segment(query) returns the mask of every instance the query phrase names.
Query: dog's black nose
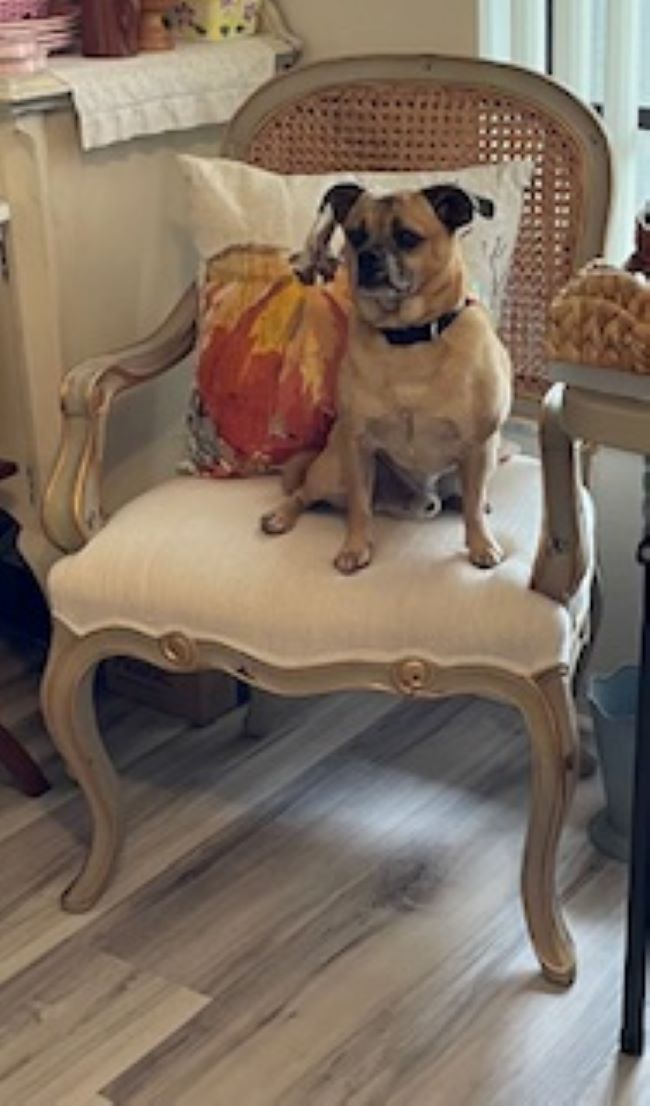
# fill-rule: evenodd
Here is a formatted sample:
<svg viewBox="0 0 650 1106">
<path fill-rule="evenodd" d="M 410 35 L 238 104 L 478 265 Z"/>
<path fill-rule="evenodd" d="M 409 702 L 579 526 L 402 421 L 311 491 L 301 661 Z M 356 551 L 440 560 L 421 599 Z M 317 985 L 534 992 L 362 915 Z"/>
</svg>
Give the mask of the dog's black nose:
<svg viewBox="0 0 650 1106">
<path fill-rule="evenodd" d="M 358 282 L 360 286 L 367 287 L 373 287 L 379 285 L 385 281 L 386 275 L 384 260 L 382 256 L 378 251 L 372 250 L 364 250 L 359 253 L 357 261 L 358 267 Z"/>
</svg>

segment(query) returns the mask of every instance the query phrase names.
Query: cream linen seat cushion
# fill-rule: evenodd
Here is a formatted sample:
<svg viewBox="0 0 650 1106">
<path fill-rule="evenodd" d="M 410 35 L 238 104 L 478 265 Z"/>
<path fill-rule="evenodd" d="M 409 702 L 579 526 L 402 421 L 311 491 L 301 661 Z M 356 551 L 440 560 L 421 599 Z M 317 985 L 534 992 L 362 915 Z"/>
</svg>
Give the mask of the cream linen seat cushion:
<svg viewBox="0 0 650 1106">
<path fill-rule="evenodd" d="M 330 511 L 308 512 L 290 534 L 272 538 L 261 533 L 258 518 L 279 496 L 276 477 L 223 481 L 176 477 L 123 506 L 82 551 L 61 559 L 51 571 L 49 583 L 53 614 L 79 636 L 109 628 L 131 628 L 151 636 L 178 631 L 198 640 L 215 641 L 276 666 L 301 668 L 341 661 L 391 661 L 414 655 L 434 662 L 499 665 L 519 674 L 534 674 L 571 658 L 574 619 L 582 620 L 589 587 L 570 615 L 566 609 L 527 587 L 540 529 L 541 487 L 539 462 L 519 455 L 499 467 L 491 485 L 492 525 L 507 557 L 496 570 L 480 571 L 469 563 L 464 549 L 462 520 L 457 513 L 446 512 L 429 522 L 377 518 L 375 559 L 369 569 L 348 578 L 335 571 L 331 562 L 343 536 L 343 518 Z"/>
</svg>

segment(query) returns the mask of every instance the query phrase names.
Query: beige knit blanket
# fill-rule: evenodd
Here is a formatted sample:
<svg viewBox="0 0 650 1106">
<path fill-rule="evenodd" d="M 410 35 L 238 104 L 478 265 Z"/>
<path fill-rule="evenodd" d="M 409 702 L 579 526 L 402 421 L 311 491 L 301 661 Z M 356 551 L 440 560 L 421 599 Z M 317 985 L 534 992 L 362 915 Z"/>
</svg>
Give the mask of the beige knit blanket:
<svg viewBox="0 0 650 1106">
<path fill-rule="evenodd" d="M 642 374 L 650 374 L 650 281 L 622 270 L 607 266 L 601 262 L 594 262 L 578 273 L 554 299 L 551 306 L 547 336 L 547 354 L 550 360 L 592 365 Z"/>
</svg>

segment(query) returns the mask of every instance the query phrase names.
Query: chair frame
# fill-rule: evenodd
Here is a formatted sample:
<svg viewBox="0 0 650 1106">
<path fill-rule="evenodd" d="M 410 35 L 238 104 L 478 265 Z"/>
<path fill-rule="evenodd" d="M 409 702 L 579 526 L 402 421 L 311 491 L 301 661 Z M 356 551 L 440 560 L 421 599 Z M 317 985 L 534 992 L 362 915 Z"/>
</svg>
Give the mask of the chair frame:
<svg viewBox="0 0 650 1106">
<path fill-rule="evenodd" d="M 352 689 L 370 689 L 426 698 L 470 693 L 516 706 L 523 716 L 531 739 L 531 801 L 522 868 L 522 899 L 531 941 L 546 978 L 560 985 L 572 983 L 576 969 L 575 949 L 562 914 L 556 884 L 556 860 L 559 838 L 578 775 L 579 747 L 571 684 L 590 634 L 589 617 L 577 629 L 570 663 L 522 677 L 494 666 L 436 665 L 416 656 L 395 657 L 392 663 L 358 661 L 291 670 L 274 666 L 214 641 L 191 640 L 176 631 L 153 638 L 118 625 L 79 637 L 55 618 L 51 653 L 42 686 L 42 705 L 52 737 L 88 802 L 92 827 L 91 842 L 81 870 L 62 898 L 68 911 L 87 911 L 108 885 L 119 851 L 124 829 L 118 780 L 99 733 L 92 700 L 96 665 L 111 655 L 129 655 L 178 673 L 218 668 L 265 690 L 295 696 Z M 103 524 L 101 498 L 103 453 L 108 419 L 117 398 L 179 363 L 195 347 L 197 329 L 197 291 L 191 288 L 156 334 L 146 342 L 76 367 L 65 379 L 62 395 L 64 425 L 60 452 L 44 504 L 44 524 L 51 541 L 66 553 L 83 546 Z M 431 78 L 510 89 L 541 100 L 583 134 L 586 162 L 604 194 L 597 196 L 583 225 L 575 261 L 577 266 L 602 249 L 608 206 L 610 164 L 606 141 L 594 115 L 552 82 L 514 67 L 467 59 L 398 56 L 319 63 L 285 74 L 254 95 L 236 116 L 225 138 L 225 154 L 246 160 L 252 137 L 282 105 L 328 82 Z M 530 586 L 570 608 L 591 559 L 586 546 L 579 452 L 561 422 L 561 393 L 554 387 L 545 398 L 540 428 L 544 481 L 544 528 Z"/>
</svg>

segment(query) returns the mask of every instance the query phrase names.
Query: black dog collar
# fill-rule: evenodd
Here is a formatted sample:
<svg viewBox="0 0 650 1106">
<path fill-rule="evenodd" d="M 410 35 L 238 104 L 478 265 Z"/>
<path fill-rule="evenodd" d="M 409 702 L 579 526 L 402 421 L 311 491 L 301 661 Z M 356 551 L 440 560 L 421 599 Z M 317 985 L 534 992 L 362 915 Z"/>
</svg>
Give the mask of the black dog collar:
<svg viewBox="0 0 650 1106">
<path fill-rule="evenodd" d="M 400 328 L 380 328 L 380 333 L 385 337 L 389 344 L 396 346 L 406 346 L 422 342 L 435 341 L 452 324 L 465 308 L 476 302 L 468 297 L 459 307 L 442 315 L 433 321 L 423 324 Z"/>
</svg>

